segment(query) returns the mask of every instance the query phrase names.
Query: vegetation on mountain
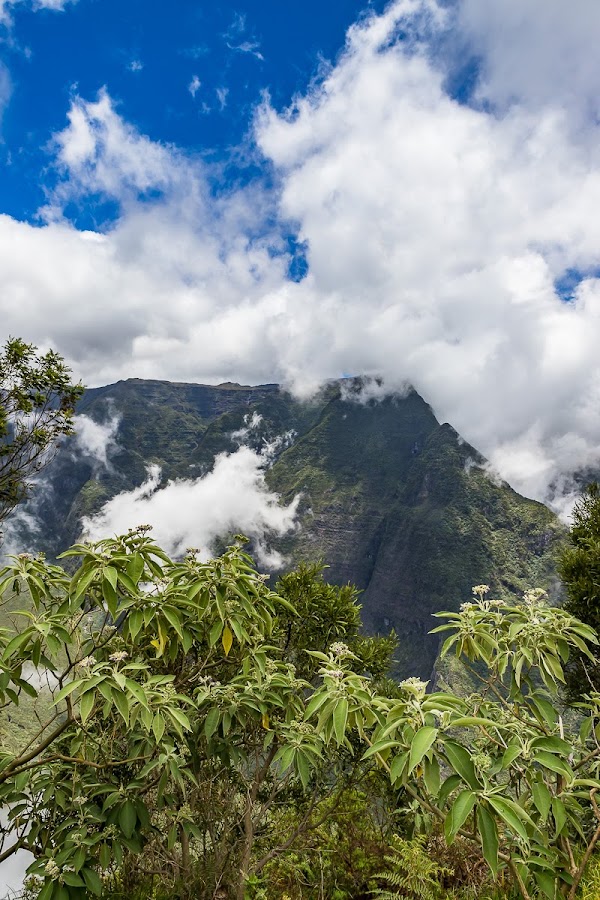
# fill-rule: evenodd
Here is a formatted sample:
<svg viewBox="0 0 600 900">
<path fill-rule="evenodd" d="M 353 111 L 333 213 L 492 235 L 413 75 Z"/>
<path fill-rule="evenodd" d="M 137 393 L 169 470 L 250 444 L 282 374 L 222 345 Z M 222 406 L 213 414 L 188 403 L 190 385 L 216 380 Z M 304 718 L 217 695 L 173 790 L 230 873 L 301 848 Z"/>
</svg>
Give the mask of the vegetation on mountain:
<svg viewBox="0 0 600 900">
<path fill-rule="evenodd" d="M 146 476 L 146 464 L 159 463 L 164 479 L 199 477 L 209 471 L 218 452 L 234 452 L 242 441 L 257 452 L 286 434 L 266 471 L 267 485 L 288 503 L 300 492 L 299 530 L 273 542 L 291 567 L 321 559 L 328 563 L 328 580 L 336 584 L 354 583 L 361 592 L 363 625 L 368 633 L 385 634 L 394 628 L 400 642 L 394 657 L 394 673 L 399 677 L 414 675 L 430 679 L 440 644 L 430 633 L 433 612 L 456 608 L 474 583 L 489 582 L 496 596 L 517 597 L 532 583 L 555 591 L 555 561 L 566 531 L 546 506 L 524 498 L 490 475 L 484 459 L 447 424 L 440 426 L 428 404 L 414 391 L 376 401 L 363 398 L 361 378 L 330 383 L 311 402 L 300 402 L 274 384 L 252 387 L 233 385 L 207 386 L 132 379 L 86 392 L 77 409 L 99 423 L 119 419 L 118 433 L 107 467 L 66 447 L 47 474 L 52 489 L 40 496 L 32 509 L 38 529 L 34 536 L 18 535 L 13 543 L 56 555 L 79 537 L 81 516 L 95 514 L 111 496 L 140 485 Z"/>
<path fill-rule="evenodd" d="M 178 897 L 265 897 L 264 887 L 276 882 L 290 898 L 323 896 L 314 880 L 318 854 L 331 847 L 352 810 L 360 810 L 365 832 L 337 841 L 363 879 L 362 891 L 404 889 L 419 846 L 433 848 L 441 833 L 446 845 L 468 846 L 493 878 L 507 880 L 522 898 L 565 896 L 572 900 L 600 835 L 600 811 L 595 797 L 600 788 L 600 697 L 584 702 L 576 731 L 561 719 L 556 697 L 571 650 L 591 655 L 595 632 L 563 609 L 547 606 L 543 591 L 527 592 L 523 603 L 489 599 L 483 584 L 457 613 L 443 614 L 444 653 L 453 653 L 481 688 L 465 697 L 427 689 L 418 677 L 393 685 L 383 678 L 393 642 L 359 637 L 355 590 L 326 585 L 318 568 L 290 573 L 271 591 L 238 542 L 218 559 L 201 563 L 191 551 L 183 561 L 171 561 L 142 528 L 116 539 L 75 546 L 65 554 L 74 572 L 24 554 L 0 572 L 0 593 L 19 593 L 25 605 L 19 628 L 0 631 L 1 702 L 12 705 L 40 690 L 28 675 L 32 667 L 50 672 L 55 682 L 48 718 L 24 747 L 0 752 L 0 800 L 10 811 L 0 859 L 25 846 L 35 853 L 33 894 L 42 900 L 68 900 L 91 895 Z M 441 885 L 451 867 L 439 853 L 427 877 Z M 330 863 L 321 867 L 321 878 L 334 886 L 340 869 Z M 341 884 L 327 896 L 358 898 Z"/>
<path fill-rule="evenodd" d="M 561 557 L 558 570 L 566 588 L 565 609 L 600 632 L 600 486 L 591 482 L 575 505 L 572 515 L 573 522 L 569 534 L 569 543 Z M 567 669 L 567 678 L 570 696 L 576 700 L 583 694 L 600 690 L 600 655 L 596 652 L 592 660 L 582 653 L 575 653 Z"/>
<path fill-rule="evenodd" d="M 72 383 L 71 372 L 60 355 L 51 350 L 44 354 L 38 353 L 37 348 L 19 339 L 10 338 L 0 351 L 0 522 L 10 514 L 17 504 L 24 500 L 31 485 L 31 480 L 50 460 L 60 437 L 73 434 L 72 421 L 76 403 L 83 393 L 83 387 Z"/>
</svg>

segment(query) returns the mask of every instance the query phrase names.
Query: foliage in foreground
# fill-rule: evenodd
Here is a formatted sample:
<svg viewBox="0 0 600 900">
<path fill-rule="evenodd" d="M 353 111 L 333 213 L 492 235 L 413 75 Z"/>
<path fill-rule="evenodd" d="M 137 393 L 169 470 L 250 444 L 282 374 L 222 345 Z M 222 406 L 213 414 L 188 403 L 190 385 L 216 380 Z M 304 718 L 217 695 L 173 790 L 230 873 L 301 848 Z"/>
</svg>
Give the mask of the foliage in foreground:
<svg viewBox="0 0 600 900">
<path fill-rule="evenodd" d="M 110 879 L 131 897 L 138 885 L 156 878 L 176 896 L 243 898 L 276 872 L 374 778 L 384 775 L 388 787 L 371 800 L 375 808 L 410 804 L 429 840 L 441 829 L 448 846 L 459 841 L 484 859 L 492 878 L 510 881 L 523 898 L 564 896 L 572 900 L 599 837 L 600 696 L 593 693 L 583 705 L 577 731 L 570 730 L 559 714 L 556 697 L 571 650 L 589 655 L 595 632 L 562 609 L 547 607 L 543 592 L 530 591 L 514 605 L 488 599 L 485 585 L 437 630 L 448 632 L 442 653 L 454 651 L 481 688 L 467 698 L 427 691 L 424 682 L 411 678 L 388 692 L 382 679 L 391 644 L 359 638 L 354 589 L 326 586 L 317 568 L 290 574 L 272 592 L 239 544 L 207 564 L 190 552 L 183 561 L 173 561 L 140 529 L 118 539 L 74 546 L 66 555 L 76 566 L 74 573 L 23 554 L 0 573 L 0 592 L 20 590 L 30 608 L 23 611 L 21 629 L 0 631 L 0 699 L 9 706 L 38 691 L 26 677 L 26 666 L 49 669 L 57 680 L 51 711 L 37 734 L 17 752 L 0 752 L 0 803 L 9 807 L 12 833 L 4 832 L 3 857 L 25 846 L 37 857 L 30 868 L 40 900 L 69 900 L 102 893 L 102 879 Z"/>
<path fill-rule="evenodd" d="M 72 421 L 76 403 L 83 391 L 82 387 L 71 382 L 71 372 L 60 355 L 52 351 L 38 355 L 37 348 L 18 339 L 10 338 L 0 351 L 0 521 L 6 518 L 16 505 L 27 496 L 31 478 L 47 464 L 61 436 L 73 434 Z"/>
<path fill-rule="evenodd" d="M 572 516 L 573 522 L 569 535 L 569 545 L 562 554 L 559 565 L 559 573 L 566 587 L 567 596 L 565 607 L 568 611 L 596 630 L 600 632 L 600 486 L 593 482 L 586 489 L 575 505 Z M 599 652 L 595 650 L 592 658 L 581 652 L 575 652 L 567 668 L 567 682 L 570 696 L 575 699 L 592 690 L 600 690 L 600 665 Z"/>
</svg>

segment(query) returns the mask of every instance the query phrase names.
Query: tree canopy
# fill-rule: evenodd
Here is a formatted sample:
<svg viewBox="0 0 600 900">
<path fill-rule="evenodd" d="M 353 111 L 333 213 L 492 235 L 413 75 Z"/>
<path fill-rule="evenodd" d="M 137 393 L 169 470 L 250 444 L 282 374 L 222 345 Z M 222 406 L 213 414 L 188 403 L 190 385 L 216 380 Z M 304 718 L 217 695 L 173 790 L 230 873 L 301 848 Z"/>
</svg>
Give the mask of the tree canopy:
<svg viewBox="0 0 600 900">
<path fill-rule="evenodd" d="M 82 386 L 72 383 L 71 372 L 60 355 L 51 350 L 43 354 L 38 352 L 36 347 L 17 338 L 10 338 L 0 352 L 0 523 L 27 495 L 31 480 L 50 459 L 60 437 L 73 433 L 72 422 L 76 403 L 83 390 Z"/>
<path fill-rule="evenodd" d="M 562 555 L 559 565 L 559 572 L 568 593 L 564 608 L 600 632 L 600 485 L 591 482 L 575 505 L 572 516 L 573 521 L 569 536 L 569 544 Z M 590 691 L 600 691 L 600 661 L 598 651 L 590 658 L 580 652 L 575 652 L 567 669 L 567 679 L 570 696 L 576 700 Z"/>
<path fill-rule="evenodd" d="M 435 690 L 413 677 L 389 691 L 381 676 L 392 645 L 359 637 L 354 590 L 326 586 L 318 569 L 289 574 L 272 590 L 238 542 L 217 559 L 202 562 L 192 550 L 183 560 L 171 560 L 141 527 L 117 539 L 77 545 L 64 554 L 71 571 L 23 553 L 0 573 L 0 594 L 12 605 L 15 627 L 0 630 L 0 700 L 8 710 L 39 693 L 42 670 L 52 685 L 48 715 L 19 747 L 0 750 L 0 802 L 10 810 L 0 860 L 24 846 L 35 854 L 30 871 L 37 879 L 35 893 L 42 900 L 69 900 L 101 893 L 112 878 L 125 878 L 130 890 L 145 877 L 181 885 L 170 896 L 215 897 L 221 889 L 240 899 L 271 865 L 328 818 L 352 788 L 385 775 L 393 807 L 402 796 L 415 806 L 423 829 L 441 828 L 448 845 L 461 839 L 484 859 L 494 879 L 506 872 L 523 897 L 572 897 L 600 834 L 600 813 L 595 796 L 600 787 L 600 697 L 585 703 L 575 730 L 562 719 L 555 700 L 571 650 L 590 655 L 596 640 L 593 630 L 564 610 L 547 606 L 543 592 L 529 591 L 522 602 L 490 601 L 482 584 L 458 613 L 444 614 L 445 654 L 453 653 L 477 687 L 466 697 Z M 24 609 L 14 611 L 16 593 Z"/>
</svg>

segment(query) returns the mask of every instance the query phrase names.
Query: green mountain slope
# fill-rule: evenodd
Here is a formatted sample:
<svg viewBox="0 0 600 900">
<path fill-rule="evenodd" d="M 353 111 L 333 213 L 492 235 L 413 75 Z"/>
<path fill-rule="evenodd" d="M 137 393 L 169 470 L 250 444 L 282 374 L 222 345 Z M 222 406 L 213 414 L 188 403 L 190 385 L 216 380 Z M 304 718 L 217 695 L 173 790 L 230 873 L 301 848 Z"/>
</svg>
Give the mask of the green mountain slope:
<svg viewBox="0 0 600 900">
<path fill-rule="evenodd" d="M 398 672 L 430 677 L 438 643 L 426 634 L 435 623 L 430 615 L 442 609 L 453 609 L 470 596 L 473 584 L 488 583 L 497 594 L 517 593 L 532 585 L 548 586 L 553 579 L 555 553 L 564 531 L 547 507 L 518 495 L 507 485 L 493 482 L 483 467 L 484 459 L 448 425 L 439 425 L 430 409 L 414 391 L 404 399 L 390 399 L 365 407 L 335 399 L 328 404 L 315 427 L 284 453 L 268 474 L 269 483 L 287 500 L 297 491 L 303 491 L 302 530 L 285 544 L 294 560 L 321 556 L 330 566 L 330 577 L 339 582 L 351 579 L 362 591 L 363 621 L 368 631 L 385 632 L 392 626 L 399 634 Z"/>
<path fill-rule="evenodd" d="M 81 516 L 96 513 L 110 497 L 143 483 L 148 463 L 159 463 L 165 479 L 199 477 L 209 471 L 218 453 L 235 451 L 242 441 L 257 450 L 285 434 L 267 474 L 268 485 L 288 503 L 300 493 L 299 530 L 278 542 L 290 563 L 321 558 L 330 566 L 328 577 L 337 583 L 352 581 L 364 592 L 362 597 L 365 628 L 383 633 L 394 627 L 399 634 L 398 674 L 431 675 L 438 643 L 428 635 L 434 611 L 456 607 L 469 596 L 472 584 L 487 582 L 498 592 L 515 593 L 529 586 L 551 584 L 556 549 L 564 531 L 548 509 L 515 493 L 508 485 L 495 483 L 487 474 L 483 458 L 448 425 L 440 425 L 429 406 L 414 391 L 378 402 L 357 403 L 351 393 L 360 387 L 359 381 L 329 384 L 311 403 L 302 404 L 274 385 L 251 387 L 227 384 L 214 387 L 133 379 L 86 392 L 78 411 L 98 422 L 120 419 L 108 468 L 70 443 L 57 457 L 28 512 L 37 520 L 37 532 L 31 534 L 31 521 L 15 522 L 13 537 L 54 555 L 78 537 Z"/>
</svg>

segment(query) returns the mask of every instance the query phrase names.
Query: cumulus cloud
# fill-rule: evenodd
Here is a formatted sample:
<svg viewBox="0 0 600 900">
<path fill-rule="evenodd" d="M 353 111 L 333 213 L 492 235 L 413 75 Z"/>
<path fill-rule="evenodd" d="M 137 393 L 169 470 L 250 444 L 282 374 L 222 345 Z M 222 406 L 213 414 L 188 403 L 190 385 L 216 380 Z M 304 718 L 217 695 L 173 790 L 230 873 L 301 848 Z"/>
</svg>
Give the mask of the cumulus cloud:
<svg viewBox="0 0 600 900">
<path fill-rule="evenodd" d="M 117 447 L 117 435 L 121 417 L 114 412 L 106 422 L 100 424 L 84 414 L 76 415 L 73 422 L 75 430 L 74 449 L 92 460 L 97 468 L 110 469 L 109 459 L 111 454 Z"/>
<path fill-rule="evenodd" d="M 477 92 L 479 97 L 490 100 L 504 109 L 515 103 L 537 108 L 541 106 L 559 107 L 576 117 L 600 119 L 600 96 L 598 90 L 600 78 L 600 56 L 597 49 L 600 30 L 600 6 L 593 0 L 579 0 L 576 11 L 570 14 L 562 0 L 488 0 L 484 3 L 474 0 L 461 0 L 457 7 L 457 31 L 479 60 L 481 68 L 481 79 Z"/>
<path fill-rule="evenodd" d="M 0 25 L 11 26 L 12 22 L 11 11 L 16 7 L 21 6 L 25 6 L 35 10 L 47 9 L 55 11 L 63 11 L 68 4 L 77 2 L 77 0 L 0 0 Z"/>
<path fill-rule="evenodd" d="M 284 112 L 265 101 L 254 124 L 254 139 L 273 177 L 236 190 L 213 189 L 217 172 L 175 147 L 152 141 L 128 123 L 105 90 L 96 100 L 73 99 L 66 128 L 54 138 L 58 178 L 40 228 L 0 216 L 0 311 L 7 330 L 63 352 L 88 385 L 132 376 L 194 381 L 282 381 L 304 396 L 325 380 L 346 372 L 381 376 L 388 389 L 403 389 L 408 381 L 516 487 L 541 499 L 565 491 L 572 470 L 600 464 L 600 280 L 592 275 L 600 263 L 600 142 L 592 98 L 600 25 L 591 3 L 585 3 L 585 27 L 566 21 L 559 37 L 559 3 L 543 4 L 556 28 L 551 29 L 534 0 L 522 14 L 526 36 L 517 47 L 512 37 L 522 6 L 503 3 L 504 31 L 496 29 L 497 3 L 440 5 L 431 0 L 394 0 L 382 15 L 365 16 L 349 30 L 345 49 L 334 65 Z M 77 232 L 63 210 L 99 195 L 117 204 L 118 218 L 103 232 Z M 470 106 L 447 93 L 460 41 L 479 57 L 480 79 Z M 298 283 L 288 278 L 287 236 L 291 229 L 306 247 L 308 274 Z M 546 95 L 536 85 L 559 50 L 560 86 Z M 582 273 L 568 304 L 556 293 L 556 280 L 573 271 Z M 581 99 L 575 121 L 569 97 Z M 501 67 L 513 55 L 509 74 Z"/>
<path fill-rule="evenodd" d="M 284 535 L 295 529 L 299 496 L 288 507 L 280 505 L 278 496 L 267 489 L 264 477 L 264 468 L 269 459 L 245 447 L 240 447 L 236 452 L 217 456 L 212 470 L 200 479 L 172 481 L 160 489 L 160 468 L 155 465 L 149 467 L 147 480 L 138 488 L 118 495 L 109 501 L 97 515 L 83 520 L 84 533 L 89 539 L 96 540 L 111 534 L 123 533 L 130 528 L 145 524 L 153 525 L 153 536 L 170 554 L 181 555 L 189 547 L 197 548 L 204 557 L 208 556 L 216 539 L 237 530 L 253 539 L 258 560 L 265 566 L 279 568 L 283 563 L 282 556 L 268 547 L 269 537 Z"/>
</svg>

